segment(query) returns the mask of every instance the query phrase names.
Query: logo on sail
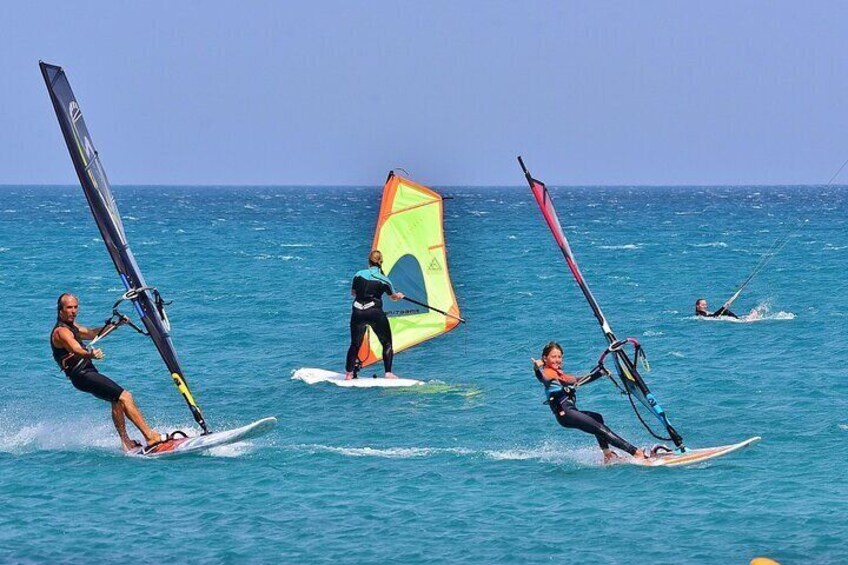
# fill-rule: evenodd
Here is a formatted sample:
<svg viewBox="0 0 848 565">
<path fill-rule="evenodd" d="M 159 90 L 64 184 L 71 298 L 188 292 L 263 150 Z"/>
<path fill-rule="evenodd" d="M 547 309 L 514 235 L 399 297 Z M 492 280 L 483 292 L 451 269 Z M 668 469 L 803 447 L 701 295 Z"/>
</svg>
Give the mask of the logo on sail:
<svg viewBox="0 0 848 565">
<path fill-rule="evenodd" d="M 69 104 L 69 112 L 72 122 L 76 123 L 82 116 L 81 112 L 77 103 L 74 99 Z"/>
<path fill-rule="evenodd" d="M 434 257 L 429 264 L 428 269 L 430 271 L 441 271 L 442 267 L 438 260 Z"/>
</svg>

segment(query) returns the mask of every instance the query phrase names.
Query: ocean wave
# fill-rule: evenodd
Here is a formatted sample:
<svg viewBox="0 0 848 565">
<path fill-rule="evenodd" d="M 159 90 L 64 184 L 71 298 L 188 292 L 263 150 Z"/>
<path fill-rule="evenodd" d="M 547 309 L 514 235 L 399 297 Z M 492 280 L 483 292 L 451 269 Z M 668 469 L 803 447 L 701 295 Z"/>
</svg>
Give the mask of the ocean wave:
<svg viewBox="0 0 848 565">
<path fill-rule="evenodd" d="M 104 450 L 111 449 L 118 450 L 120 446 L 118 437 L 113 427 L 105 424 L 98 424 L 94 425 L 90 422 L 86 421 L 74 424 L 59 422 L 38 422 L 17 426 L 7 423 L 0 425 L 0 452 L 21 454 L 22 453 L 40 451 L 78 451 L 94 449 Z M 80 430 L 76 432 L 69 434 L 67 430 Z"/>
<path fill-rule="evenodd" d="M 329 446 L 317 444 L 292 445 L 292 449 L 318 453 L 322 452 L 354 457 L 372 457 L 398 459 L 405 459 L 427 457 L 437 455 L 468 455 L 474 451 L 460 448 L 411 447 L 383 448 L 361 447 L 347 447 Z"/>
<path fill-rule="evenodd" d="M 40 422 L 18 425 L 8 422 L 0 422 L 0 453 L 21 454 L 45 451 L 68 452 L 97 451 L 122 455 L 120 442 L 114 427 L 100 419 L 95 423 L 93 419 L 80 419 L 73 421 L 54 421 Z M 250 440 L 212 448 L 202 453 L 203 455 L 229 458 L 242 456 L 254 450 L 256 446 Z M 151 422 L 154 428 L 162 433 L 169 433 L 176 430 L 183 430 L 190 437 L 199 435 L 199 431 L 186 421 L 179 425 L 171 425 L 159 422 Z M 141 441 L 141 436 L 132 426 L 128 425 L 130 436 Z"/>
<path fill-rule="evenodd" d="M 252 258 L 259 260 L 269 260 L 276 259 L 285 261 L 298 260 L 303 260 L 303 258 L 299 256 L 293 255 L 282 255 L 264 254 L 260 254 Z"/>
<path fill-rule="evenodd" d="M 719 241 L 717 242 L 701 243 L 693 244 L 689 244 L 693 247 L 700 248 L 724 248 L 728 247 L 728 244 L 724 242 Z"/>
<path fill-rule="evenodd" d="M 597 449 L 588 447 L 576 448 L 568 448 L 552 443 L 546 443 L 536 447 L 520 447 L 501 449 L 476 449 L 457 447 L 450 448 L 434 447 L 395 447 L 389 448 L 332 446 L 317 444 L 303 444 L 290 446 L 290 449 L 312 453 L 330 453 L 350 457 L 368 457 L 394 459 L 412 459 L 441 456 L 470 457 L 495 461 L 524 461 L 533 460 L 549 463 L 577 463 L 583 465 L 599 465 L 603 462 Z"/>
<path fill-rule="evenodd" d="M 619 245 L 603 245 L 599 246 L 600 249 L 609 250 L 637 250 L 642 248 L 642 244 L 623 244 Z"/>
</svg>

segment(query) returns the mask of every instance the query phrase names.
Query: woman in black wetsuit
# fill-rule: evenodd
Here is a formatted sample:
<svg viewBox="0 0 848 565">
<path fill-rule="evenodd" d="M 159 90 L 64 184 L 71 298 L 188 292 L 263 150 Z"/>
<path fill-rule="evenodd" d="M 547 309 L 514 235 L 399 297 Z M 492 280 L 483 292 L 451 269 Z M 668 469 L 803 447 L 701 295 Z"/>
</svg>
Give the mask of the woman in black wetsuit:
<svg viewBox="0 0 848 565">
<path fill-rule="evenodd" d="M 557 342 L 550 342 L 543 349 L 541 361 L 533 359 L 535 376 L 545 388 L 546 401 L 561 426 L 580 430 L 595 436 L 604 456 L 604 463 L 611 463 L 617 456 L 610 448 L 611 445 L 639 459 L 647 458 L 644 452 L 617 435 L 604 424 L 603 416 L 596 412 L 578 410 L 576 406 L 576 390 L 577 378 L 562 371 L 563 350 Z"/>
<path fill-rule="evenodd" d="M 723 307 L 716 311 L 717 312 L 709 313 L 708 306 L 706 299 L 700 298 L 695 301 L 695 315 L 703 317 L 719 317 L 724 316 L 736 319 L 739 319 L 739 316 L 727 309 Z"/>
<path fill-rule="evenodd" d="M 346 380 L 352 379 L 358 363 L 357 355 L 362 343 L 367 327 L 370 326 L 383 347 L 383 360 L 386 378 L 397 378 L 392 372 L 393 352 L 391 330 L 387 317 L 382 308 L 382 295 L 387 294 L 393 301 L 404 298 L 403 294 L 395 290 L 393 285 L 382 271 L 383 256 L 379 250 L 373 250 L 368 257 L 369 267 L 356 273 L 352 282 L 351 293 L 354 297 L 350 322 L 351 343 L 346 358 Z"/>
</svg>

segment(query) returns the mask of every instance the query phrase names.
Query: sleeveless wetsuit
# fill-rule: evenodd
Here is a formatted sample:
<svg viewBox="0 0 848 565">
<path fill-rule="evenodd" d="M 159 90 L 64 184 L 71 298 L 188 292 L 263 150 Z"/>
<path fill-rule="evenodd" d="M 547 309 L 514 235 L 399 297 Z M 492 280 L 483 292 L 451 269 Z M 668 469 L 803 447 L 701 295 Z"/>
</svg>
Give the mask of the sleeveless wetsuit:
<svg viewBox="0 0 848 565">
<path fill-rule="evenodd" d="M 393 356 L 391 329 L 386 315 L 382 309 L 382 294 L 395 294 L 394 288 L 390 280 L 380 272 L 379 267 L 371 267 L 357 272 L 353 278 L 351 290 L 355 293 L 350 322 L 351 343 L 346 358 L 346 371 L 350 372 L 355 369 L 357 362 L 357 355 L 362 343 L 367 327 L 370 326 L 383 347 L 383 360 L 385 372 L 391 372 Z"/>
<path fill-rule="evenodd" d="M 637 448 L 616 434 L 606 426 L 602 415 L 597 412 L 578 410 L 576 406 L 576 390 L 570 386 L 564 386 L 556 379 L 566 374 L 552 368 L 546 367 L 542 369 L 535 367 L 536 377 L 545 388 L 545 395 L 546 401 L 561 426 L 576 429 L 594 435 L 601 449 L 607 449 L 611 445 L 632 455 L 636 454 Z"/>
<path fill-rule="evenodd" d="M 50 343 L 54 359 L 70 380 L 73 386 L 79 390 L 91 394 L 100 399 L 112 402 L 116 402 L 125 389 L 104 375 L 100 374 L 89 358 L 80 359 L 65 348 L 57 347 L 53 344 L 53 335 L 57 328 L 62 327 L 69 329 L 81 347 L 85 347 L 80 336 L 77 326 L 58 320 L 50 334 Z"/>
</svg>

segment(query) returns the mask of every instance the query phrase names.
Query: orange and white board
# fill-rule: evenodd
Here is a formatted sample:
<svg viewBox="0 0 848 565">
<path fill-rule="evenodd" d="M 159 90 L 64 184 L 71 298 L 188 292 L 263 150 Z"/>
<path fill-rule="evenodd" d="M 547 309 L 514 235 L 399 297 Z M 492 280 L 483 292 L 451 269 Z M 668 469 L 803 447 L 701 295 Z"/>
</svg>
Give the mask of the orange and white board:
<svg viewBox="0 0 848 565">
<path fill-rule="evenodd" d="M 667 467 L 691 465 L 726 455 L 755 443 L 762 438 L 759 436 L 755 436 L 735 444 L 715 447 L 695 449 L 691 449 L 681 454 L 674 453 L 662 454 L 646 460 L 629 460 L 628 463 L 645 466 L 657 467 L 662 466 Z"/>
</svg>

